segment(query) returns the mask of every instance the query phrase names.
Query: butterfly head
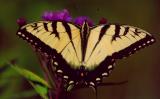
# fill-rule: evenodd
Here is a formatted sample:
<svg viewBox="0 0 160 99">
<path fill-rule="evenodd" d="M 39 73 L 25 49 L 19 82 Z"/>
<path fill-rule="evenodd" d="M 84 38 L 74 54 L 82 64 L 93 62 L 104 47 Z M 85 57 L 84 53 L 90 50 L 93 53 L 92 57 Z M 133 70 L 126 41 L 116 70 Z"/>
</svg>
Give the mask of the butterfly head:
<svg viewBox="0 0 160 99">
<path fill-rule="evenodd" d="M 80 66 L 80 67 L 77 72 L 77 76 L 75 76 L 79 79 L 78 80 L 76 84 L 76 86 L 80 86 L 83 87 L 81 86 L 85 87 L 87 84 L 86 80 L 85 79 L 87 78 L 88 72 L 85 67 L 86 66 Z"/>
<path fill-rule="evenodd" d="M 84 20 L 82 26 L 81 25 L 81 30 L 84 30 L 80 32 L 89 32 L 89 24 L 87 20 Z"/>
<path fill-rule="evenodd" d="M 80 66 L 79 73 L 78 71 L 78 76 L 81 78 L 83 78 L 88 75 L 87 74 L 86 70 L 84 66 Z"/>
</svg>

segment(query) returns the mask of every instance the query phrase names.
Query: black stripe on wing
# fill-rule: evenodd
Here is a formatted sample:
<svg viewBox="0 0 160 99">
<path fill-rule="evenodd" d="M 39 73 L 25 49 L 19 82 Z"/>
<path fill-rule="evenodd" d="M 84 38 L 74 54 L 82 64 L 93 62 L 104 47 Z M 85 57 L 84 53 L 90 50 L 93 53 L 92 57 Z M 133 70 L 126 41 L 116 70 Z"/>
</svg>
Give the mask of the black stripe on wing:
<svg viewBox="0 0 160 99">
<path fill-rule="evenodd" d="M 79 62 L 80 60 L 80 58 L 79 60 L 78 55 L 74 44 L 72 40 L 73 40 L 72 35 L 71 29 L 69 25 L 65 22 L 62 22 L 63 25 L 66 31 L 66 32 L 68 35 L 73 48 L 76 54 L 76 56 L 78 60 Z"/>
<path fill-rule="evenodd" d="M 125 30 L 123 35 L 125 36 L 125 34 L 126 36 L 129 31 L 129 27 L 125 27 Z"/>
<path fill-rule="evenodd" d="M 120 32 L 120 28 L 121 30 L 120 25 L 115 25 L 115 34 L 113 36 L 111 41 L 115 40 L 117 37 L 120 37 L 120 34 L 119 36 Z"/>
<path fill-rule="evenodd" d="M 48 31 L 49 31 L 47 25 L 47 23 L 43 23 L 44 27 L 45 30 Z"/>
<path fill-rule="evenodd" d="M 113 54 L 113 57 L 116 59 L 120 59 L 124 57 L 126 57 L 132 54 L 134 54 L 134 53 L 142 48 L 144 48 L 152 44 L 156 41 L 154 37 L 147 35 L 146 36 L 146 37 L 140 40 L 135 43 L 134 43 L 126 48 L 122 50 L 120 50 L 120 51 Z"/>
<path fill-rule="evenodd" d="M 104 36 L 106 32 L 110 27 L 110 25 L 104 25 L 100 31 L 100 34 L 98 40 L 95 45 L 88 59 L 87 60 L 90 58 L 97 46 L 101 40 L 103 36 Z"/>
<path fill-rule="evenodd" d="M 100 33 L 98 42 L 100 42 L 100 41 L 105 34 L 108 29 L 110 26 L 111 25 L 104 25 L 101 30 Z"/>
<path fill-rule="evenodd" d="M 52 30 L 53 30 L 51 34 L 55 34 L 55 38 L 56 36 L 59 40 L 60 39 L 59 34 L 57 31 L 57 21 L 53 21 L 55 22 L 52 22 Z"/>
</svg>

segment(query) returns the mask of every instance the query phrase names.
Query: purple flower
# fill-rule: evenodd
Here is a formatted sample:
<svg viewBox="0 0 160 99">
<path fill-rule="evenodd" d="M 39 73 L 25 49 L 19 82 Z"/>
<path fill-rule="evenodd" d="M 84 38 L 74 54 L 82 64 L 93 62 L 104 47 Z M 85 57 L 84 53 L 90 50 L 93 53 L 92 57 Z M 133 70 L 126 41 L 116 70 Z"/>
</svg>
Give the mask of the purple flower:
<svg viewBox="0 0 160 99">
<path fill-rule="evenodd" d="M 107 19 L 103 17 L 99 20 L 99 24 L 106 24 L 107 23 Z"/>
<path fill-rule="evenodd" d="M 26 19 L 24 18 L 19 18 L 18 20 L 17 18 L 17 23 L 20 27 L 26 25 Z"/>
<path fill-rule="evenodd" d="M 78 25 L 82 26 L 84 21 L 87 21 L 89 26 L 93 26 L 93 22 L 89 17 L 85 16 L 80 16 L 76 18 L 75 17 L 74 23 Z"/>
<path fill-rule="evenodd" d="M 47 11 L 43 13 L 42 18 L 43 20 L 50 21 L 56 21 L 54 20 L 64 21 L 71 22 L 72 19 L 70 15 L 68 10 L 66 9 L 65 9 L 61 11 L 54 11 L 56 12 L 51 11 Z"/>
</svg>

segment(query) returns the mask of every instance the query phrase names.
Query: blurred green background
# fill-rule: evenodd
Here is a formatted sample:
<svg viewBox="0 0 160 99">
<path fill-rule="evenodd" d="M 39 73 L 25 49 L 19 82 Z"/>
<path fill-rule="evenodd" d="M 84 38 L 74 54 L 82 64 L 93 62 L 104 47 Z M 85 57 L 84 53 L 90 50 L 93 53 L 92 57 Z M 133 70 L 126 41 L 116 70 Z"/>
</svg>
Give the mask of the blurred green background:
<svg viewBox="0 0 160 99">
<path fill-rule="evenodd" d="M 159 41 L 160 37 L 160 0 L 62 0 L 13 0 L 0 0 L 0 63 L 0 99 L 38 99 L 40 98 L 35 92 L 25 79 L 9 67 L 3 68 L 5 67 L 5 63 L 15 58 L 17 64 L 25 68 L 30 70 L 43 77 L 42 69 L 41 70 L 35 53 L 27 43 L 21 39 L 16 36 L 16 32 L 18 28 L 16 21 L 19 17 L 25 17 L 29 23 L 30 22 L 41 20 L 41 15 L 44 11 L 49 10 L 57 10 L 68 9 L 73 17 L 79 16 L 83 15 L 88 16 L 94 20 L 95 24 L 97 23 L 101 17 L 106 17 L 109 23 L 114 23 L 127 24 L 139 27 L 148 31 L 156 37 L 157 43 L 145 49 L 143 49 L 134 55 L 126 59 L 121 60 L 117 61 L 116 67 L 112 73 L 108 78 L 104 79 L 104 82 L 119 82 L 128 80 L 128 83 L 126 84 L 116 86 L 112 86 L 98 87 L 98 99 L 160 99 L 160 84 L 160 66 L 159 62 L 160 54 L 160 47 Z M 81 89 L 73 92 L 69 95 L 69 99 L 87 99 L 89 98 L 96 99 L 94 92 L 89 88 Z"/>
</svg>

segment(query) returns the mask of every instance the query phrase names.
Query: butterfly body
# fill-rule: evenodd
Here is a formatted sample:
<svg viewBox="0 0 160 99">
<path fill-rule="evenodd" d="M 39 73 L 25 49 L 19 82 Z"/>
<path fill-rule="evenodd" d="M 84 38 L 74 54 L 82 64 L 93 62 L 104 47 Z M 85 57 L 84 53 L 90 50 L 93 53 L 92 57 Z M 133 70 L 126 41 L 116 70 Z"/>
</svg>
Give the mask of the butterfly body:
<svg viewBox="0 0 160 99">
<path fill-rule="evenodd" d="M 66 80 L 68 85 L 76 85 L 82 83 L 88 86 L 96 86 L 102 81 L 102 77 L 107 76 L 113 70 L 113 66 L 116 59 L 120 59 L 128 56 L 140 49 L 154 43 L 155 41 L 154 37 L 147 32 L 141 29 L 134 27 L 126 25 L 109 24 L 105 24 L 92 27 L 88 25 L 87 21 L 84 21 L 83 25 L 79 26 L 72 23 L 60 21 L 42 21 L 33 23 L 23 26 L 18 30 L 17 35 L 18 35 L 29 42 L 37 48 L 51 57 L 53 65 L 56 67 L 56 73 Z"/>
</svg>

